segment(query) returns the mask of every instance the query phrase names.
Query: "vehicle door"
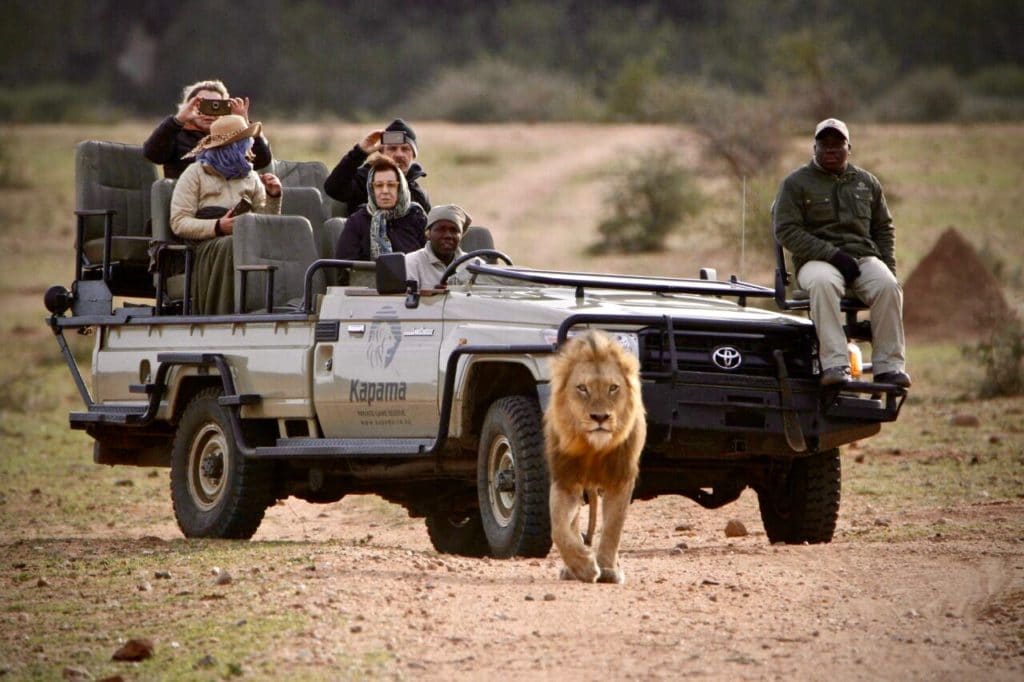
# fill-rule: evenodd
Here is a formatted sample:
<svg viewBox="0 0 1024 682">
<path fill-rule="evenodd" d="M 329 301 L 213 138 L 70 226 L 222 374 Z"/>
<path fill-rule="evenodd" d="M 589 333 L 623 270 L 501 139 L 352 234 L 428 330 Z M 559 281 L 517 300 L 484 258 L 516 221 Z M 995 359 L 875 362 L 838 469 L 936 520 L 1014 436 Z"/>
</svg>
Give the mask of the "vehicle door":
<svg viewBox="0 0 1024 682">
<path fill-rule="evenodd" d="M 317 411 L 326 438 L 399 438 L 436 436 L 438 426 L 438 409 L 439 353 L 444 295 L 422 297 L 417 308 L 406 308 L 404 295 L 346 295 L 335 343 L 320 343 L 314 356 L 315 395 Z"/>
</svg>

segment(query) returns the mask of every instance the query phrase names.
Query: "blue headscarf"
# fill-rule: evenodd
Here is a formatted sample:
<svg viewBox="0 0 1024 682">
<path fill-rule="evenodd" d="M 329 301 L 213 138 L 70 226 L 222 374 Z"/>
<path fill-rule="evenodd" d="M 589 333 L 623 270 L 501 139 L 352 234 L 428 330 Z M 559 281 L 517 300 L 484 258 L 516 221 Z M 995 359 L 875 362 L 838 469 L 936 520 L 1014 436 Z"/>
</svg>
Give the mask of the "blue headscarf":
<svg viewBox="0 0 1024 682">
<path fill-rule="evenodd" d="M 244 178 L 253 170 L 253 166 L 249 159 L 249 153 L 253 145 L 253 137 L 247 137 L 229 144 L 204 150 L 197 155 L 199 161 L 211 167 L 226 179 Z"/>
</svg>

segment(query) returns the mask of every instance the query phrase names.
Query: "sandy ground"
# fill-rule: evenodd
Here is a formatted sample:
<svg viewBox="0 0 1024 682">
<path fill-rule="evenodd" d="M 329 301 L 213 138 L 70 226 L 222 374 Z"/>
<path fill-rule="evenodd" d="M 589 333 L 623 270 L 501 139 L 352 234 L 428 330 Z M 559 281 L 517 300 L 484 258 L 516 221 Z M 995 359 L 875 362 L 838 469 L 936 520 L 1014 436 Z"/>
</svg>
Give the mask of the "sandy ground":
<svg viewBox="0 0 1024 682">
<path fill-rule="evenodd" d="M 346 649 L 383 646 L 397 653 L 393 672 L 420 679 L 481 678 L 677 678 L 685 675 L 725 679 L 1020 679 L 1024 669 L 1024 642 L 1011 636 L 1024 628 L 1024 559 L 1021 534 L 1022 503 L 963 509 L 929 519 L 877 519 L 864 503 L 844 508 L 836 542 L 817 546 L 769 545 L 763 533 L 753 492 L 747 491 L 738 503 L 712 513 L 676 496 L 633 503 L 621 555 L 628 582 L 623 586 L 589 585 L 557 581 L 557 549 L 544 560 L 495 561 L 433 556 L 423 525 L 413 519 L 390 527 L 373 522 L 377 513 L 360 511 L 366 501 L 344 501 L 325 510 L 292 501 L 273 510 L 256 539 L 284 539 L 311 532 L 358 543 L 372 533 L 367 545 L 325 552 L 316 559 L 317 580 L 307 582 L 311 593 L 327 600 L 341 588 L 345 609 L 361 622 L 361 633 L 322 632 L 328 650 L 333 640 Z M 857 540 L 858 531 L 879 523 L 921 526 L 921 538 L 885 544 Z M 943 541 L 943 525 L 980 522 L 993 531 L 970 540 Z M 743 521 L 751 535 L 726 539 L 723 526 L 732 517 Z"/>
<path fill-rule="evenodd" d="M 399 679 L 675 679 L 685 676 L 712 679 L 974 679 L 1019 680 L 1024 672 L 1024 524 L 1024 500 L 1006 500 L 926 511 L 900 518 L 882 516 L 862 497 L 844 500 L 836 540 L 819 546 L 771 546 L 764 536 L 753 492 L 747 491 L 736 504 L 711 512 L 677 496 L 633 502 L 621 553 L 628 583 L 618 586 L 559 582 L 557 550 L 544 559 L 495 560 L 458 557 L 434 553 L 422 522 L 373 496 L 351 497 L 330 505 L 310 505 L 291 498 L 270 509 L 248 552 L 232 551 L 231 586 L 211 588 L 215 547 L 195 548 L 183 540 L 169 515 L 169 501 L 151 497 L 129 512 L 136 523 L 81 529 L 48 528 L 44 538 L 13 543 L 8 561 L 31 561 L 42 553 L 141 557 L 165 563 L 175 579 L 153 582 L 154 591 L 136 598 L 166 622 L 162 629 L 147 616 L 125 631 L 155 633 L 166 655 L 174 645 L 175 620 L 194 618 L 195 594 L 207 613 L 225 610 L 241 624 L 284 613 L 298 620 L 295 635 L 244 665 L 251 677 L 275 676 L 301 670 L 339 677 Z M 728 519 L 741 520 L 750 534 L 727 539 L 723 529 Z M 889 543 L 875 533 L 883 526 L 898 531 Z M 986 532 L 963 533 L 966 527 L 984 527 Z"/>
</svg>

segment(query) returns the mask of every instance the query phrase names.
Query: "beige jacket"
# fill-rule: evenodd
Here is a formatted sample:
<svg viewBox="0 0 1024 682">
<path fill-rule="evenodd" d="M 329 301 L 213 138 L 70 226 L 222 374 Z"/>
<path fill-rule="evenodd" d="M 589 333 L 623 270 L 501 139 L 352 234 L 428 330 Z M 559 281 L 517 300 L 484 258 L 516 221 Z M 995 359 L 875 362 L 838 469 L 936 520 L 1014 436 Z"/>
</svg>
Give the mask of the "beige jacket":
<svg viewBox="0 0 1024 682">
<path fill-rule="evenodd" d="M 231 210 L 244 196 L 252 202 L 254 212 L 268 214 L 279 214 L 281 209 L 281 197 L 269 197 L 255 170 L 243 178 L 227 180 L 211 168 L 197 161 L 187 167 L 175 184 L 170 207 L 170 223 L 172 231 L 180 238 L 199 241 L 215 237 L 216 219 L 199 219 L 194 216 L 201 207 L 218 206 Z"/>
<path fill-rule="evenodd" d="M 437 287 L 443 274 L 447 267 L 445 263 L 439 259 L 433 251 L 429 241 L 424 248 L 405 254 L 406 270 L 406 279 L 416 279 L 420 289 L 433 289 Z M 449 279 L 448 284 L 462 284 L 468 282 L 470 274 L 466 271 L 469 264 L 475 262 L 482 262 L 478 257 L 460 265 Z M 463 256 L 465 252 L 458 248 L 453 256 L 453 260 Z"/>
</svg>

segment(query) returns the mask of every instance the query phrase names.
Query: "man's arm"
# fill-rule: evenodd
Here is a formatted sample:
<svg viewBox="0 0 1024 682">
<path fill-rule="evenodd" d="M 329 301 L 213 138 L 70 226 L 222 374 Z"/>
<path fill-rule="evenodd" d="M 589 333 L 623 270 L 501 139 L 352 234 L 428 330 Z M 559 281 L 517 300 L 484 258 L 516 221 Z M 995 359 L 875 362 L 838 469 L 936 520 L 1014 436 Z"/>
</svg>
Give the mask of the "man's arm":
<svg viewBox="0 0 1024 682">
<path fill-rule="evenodd" d="M 801 194 L 790 177 L 781 184 L 772 212 L 774 234 L 781 245 L 801 260 L 805 261 L 816 260 L 829 261 L 839 249 L 830 243 L 815 236 L 808 231 L 801 202 Z"/>
<path fill-rule="evenodd" d="M 896 269 L 896 263 L 894 247 L 894 232 L 893 219 L 888 207 L 882 188 L 877 179 L 873 177 L 876 191 L 872 207 L 871 228 L 871 236 L 879 250 L 882 260 L 895 275 Z"/>
<path fill-rule="evenodd" d="M 361 149 L 358 143 L 347 153 L 340 160 L 325 181 L 324 188 L 327 195 L 334 199 L 348 204 L 353 210 L 358 204 L 365 203 L 365 187 L 359 187 L 357 171 L 367 158 L 368 154 Z"/>
</svg>

